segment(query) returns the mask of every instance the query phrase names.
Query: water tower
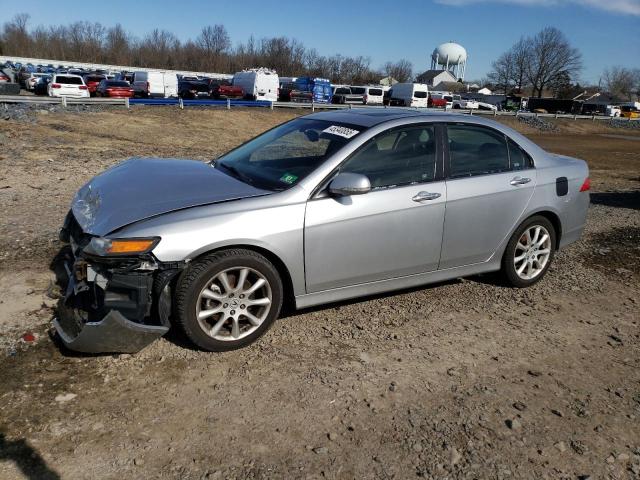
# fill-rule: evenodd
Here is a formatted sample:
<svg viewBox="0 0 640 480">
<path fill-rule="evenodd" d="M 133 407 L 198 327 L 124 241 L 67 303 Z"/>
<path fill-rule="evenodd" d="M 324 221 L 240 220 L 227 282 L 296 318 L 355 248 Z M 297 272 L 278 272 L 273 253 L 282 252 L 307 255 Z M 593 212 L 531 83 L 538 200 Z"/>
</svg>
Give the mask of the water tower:
<svg viewBox="0 0 640 480">
<path fill-rule="evenodd" d="M 446 70 L 451 72 L 457 79 L 464 80 L 467 61 L 467 53 L 464 47 L 454 42 L 449 42 L 439 45 L 433 52 L 431 58 L 431 70 Z"/>
</svg>

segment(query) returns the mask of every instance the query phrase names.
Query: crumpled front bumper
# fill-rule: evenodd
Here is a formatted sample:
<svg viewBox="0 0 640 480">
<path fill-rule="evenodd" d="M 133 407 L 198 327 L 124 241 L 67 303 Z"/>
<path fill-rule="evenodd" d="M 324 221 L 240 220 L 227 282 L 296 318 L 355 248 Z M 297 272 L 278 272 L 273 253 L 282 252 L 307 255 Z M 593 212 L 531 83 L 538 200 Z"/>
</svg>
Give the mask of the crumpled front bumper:
<svg viewBox="0 0 640 480">
<path fill-rule="evenodd" d="M 62 317 L 74 314 L 71 312 L 62 312 L 59 307 L 59 316 L 53 322 L 55 328 L 65 346 L 74 351 L 89 353 L 136 353 L 144 348 L 167 332 L 170 328 L 163 326 L 143 325 L 132 322 L 123 316 L 120 312 L 113 310 L 106 315 L 101 321 L 85 323 L 79 333 L 75 335 L 64 328 L 66 321 Z"/>
<path fill-rule="evenodd" d="M 62 267 L 57 269 L 58 279 L 65 292 L 58 306 L 58 315 L 53 324 L 61 340 L 66 347 L 74 351 L 90 353 L 136 353 L 169 331 L 170 296 L 168 284 L 176 271 L 154 272 L 124 271 L 112 270 L 108 267 L 89 265 L 88 270 L 93 273 L 84 277 L 78 274 L 78 262 L 70 254 L 65 259 L 61 259 Z M 64 278 L 60 280 L 60 270 Z"/>
</svg>

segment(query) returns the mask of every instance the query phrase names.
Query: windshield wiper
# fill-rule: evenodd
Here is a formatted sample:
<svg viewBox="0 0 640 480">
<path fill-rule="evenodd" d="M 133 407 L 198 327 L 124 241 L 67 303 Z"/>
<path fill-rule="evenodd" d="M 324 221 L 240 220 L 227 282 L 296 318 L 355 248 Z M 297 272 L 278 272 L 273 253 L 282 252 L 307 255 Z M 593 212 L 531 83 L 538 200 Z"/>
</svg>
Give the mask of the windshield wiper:
<svg viewBox="0 0 640 480">
<path fill-rule="evenodd" d="M 219 165 L 232 174 L 235 178 L 251 185 L 253 185 L 254 181 L 252 178 L 241 172 L 235 167 L 227 164 L 223 162 L 217 162 L 216 160 L 215 165 Z"/>
</svg>

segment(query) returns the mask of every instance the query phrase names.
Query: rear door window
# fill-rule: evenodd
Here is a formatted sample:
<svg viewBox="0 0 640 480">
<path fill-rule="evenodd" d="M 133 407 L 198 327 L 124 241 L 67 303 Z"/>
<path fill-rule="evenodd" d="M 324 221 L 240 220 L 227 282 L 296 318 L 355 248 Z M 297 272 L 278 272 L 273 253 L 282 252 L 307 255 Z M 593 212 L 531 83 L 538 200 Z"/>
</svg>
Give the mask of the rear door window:
<svg viewBox="0 0 640 480">
<path fill-rule="evenodd" d="M 369 89 L 369 95 L 374 96 L 381 96 L 383 95 L 383 91 L 380 89 Z"/>
<path fill-rule="evenodd" d="M 351 87 L 351 93 L 356 94 L 365 94 L 365 88 L 359 87 Z"/>
<path fill-rule="evenodd" d="M 522 170 L 534 167 L 531 157 L 525 152 L 512 140 L 508 139 L 507 141 L 509 153 L 510 165 L 510 170 Z"/>
<path fill-rule="evenodd" d="M 449 167 L 449 174 L 450 178 L 456 178 L 504 172 L 509 170 L 509 154 L 505 136 L 499 132 L 489 128 L 471 125 L 456 124 L 447 126 L 447 130 L 450 162 Z"/>
<path fill-rule="evenodd" d="M 427 92 L 423 91 L 415 91 L 414 94 L 414 98 L 427 98 Z"/>
</svg>

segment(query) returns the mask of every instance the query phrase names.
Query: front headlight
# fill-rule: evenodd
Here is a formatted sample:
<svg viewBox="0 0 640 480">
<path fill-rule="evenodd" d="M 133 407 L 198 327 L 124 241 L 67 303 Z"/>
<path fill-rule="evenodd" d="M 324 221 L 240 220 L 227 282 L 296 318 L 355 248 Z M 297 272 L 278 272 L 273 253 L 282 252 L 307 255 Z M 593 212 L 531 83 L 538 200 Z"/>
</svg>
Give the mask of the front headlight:
<svg viewBox="0 0 640 480">
<path fill-rule="evenodd" d="M 112 239 L 101 237 L 93 237 L 85 250 L 86 253 L 101 256 L 123 256 L 138 255 L 150 252 L 160 241 L 160 237 L 140 238 L 122 238 Z"/>
</svg>

